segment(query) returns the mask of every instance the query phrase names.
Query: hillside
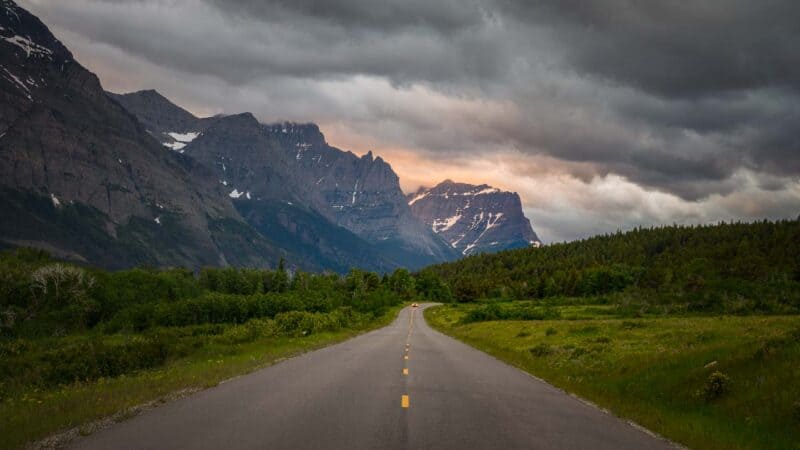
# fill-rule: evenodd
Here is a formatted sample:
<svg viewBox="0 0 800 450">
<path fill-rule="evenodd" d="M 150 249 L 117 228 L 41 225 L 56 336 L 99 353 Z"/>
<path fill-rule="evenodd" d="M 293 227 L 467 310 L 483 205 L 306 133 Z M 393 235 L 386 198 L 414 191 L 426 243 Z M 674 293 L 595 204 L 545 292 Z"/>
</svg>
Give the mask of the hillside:
<svg viewBox="0 0 800 450">
<path fill-rule="evenodd" d="M 735 223 L 706 226 L 671 226 L 649 229 L 640 229 L 568 243 L 550 245 L 536 249 L 525 249 L 473 256 L 459 261 L 429 267 L 424 271 L 441 277 L 450 287 L 458 301 L 469 301 L 482 298 L 533 299 L 578 296 L 582 297 L 613 296 L 614 301 L 635 303 L 645 308 L 668 304 L 696 310 L 724 311 L 800 312 L 800 220 L 787 220 L 777 222 Z"/>
<path fill-rule="evenodd" d="M 183 265 L 193 267 L 205 265 L 274 265 L 283 254 L 244 222 L 211 171 L 195 161 L 164 149 L 133 116 L 106 95 L 97 77 L 78 63 L 70 52 L 39 19 L 7 0 L 2 0 L 0 18 L 0 195 L 0 242 L 4 246 L 32 246 L 46 249 L 59 257 L 115 268 L 145 264 L 159 266 Z"/>
<path fill-rule="evenodd" d="M 194 159 L 213 171 L 248 221 L 267 237 L 280 236 L 275 243 L 292 254 L 298 249 L 297 240 L 307 246 L 297 257 L 316 266 L 344 271 L 353 266 L 389 271 L 397 267 L 420 267 L 431 263 L 454 259 L 459 255 L 413 215 L 400 188 L 399 178 L 387 162 L 369 152 L 361 157 L 329 145 L 318 126 L 312 123 L 261 123 L 250 113 L 204 118 L 195 117 L 154 90 L 121 94 L 109 94 L 139 119 L 162 145 Z M 284 204 L 279 208 L 282 218 L 275 217 L 276 204 Z M 316 251 L 307 245 L 316 241 Z"/>
</svg>

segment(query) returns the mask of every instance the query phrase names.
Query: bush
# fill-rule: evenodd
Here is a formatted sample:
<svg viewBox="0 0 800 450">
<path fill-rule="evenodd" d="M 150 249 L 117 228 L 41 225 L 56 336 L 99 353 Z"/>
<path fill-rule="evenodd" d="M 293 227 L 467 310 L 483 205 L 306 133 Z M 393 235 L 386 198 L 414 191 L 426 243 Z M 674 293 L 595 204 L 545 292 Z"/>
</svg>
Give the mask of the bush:
<svg viewBox="0 0 800 450">
<path fill-rule="evenodd" d="M 251 342 L 261 337 L 274 334 L 275 329 L 274 322 L 269 319 L 253 319 L 241 325 L 235 325 L 228 328 L 217 338 L 219 342 L 227 344 L 237 344 Z"/>
<path fill-rule="evenodd" d="M 792 409 L 792 417 L 793 421 L 797 424 L 800 424 L 800 400 L 793 402 Z"/>
<path fill-rule="evenodd" d="M 274 323 L 275 334 L 286 336 L 305 336 L 310 334 L 328 331 L 335 331 L 344 328 L 352 328 L 359 327 L 368 320 L 368 316 L 359 313 L 354 311 L 349 308 L 339 308 L 341 309 L 327 313 L 312 313 L 304 311 L 292 311 L 285 313 L 278 314 L 275 318 Z"/>
<path fill-rule="evenodd" d="M 173 336 L 166 334 L 155 334 L 150 336 L 136 336 L 121 344 L 107 344 L 102 342 L 84 341 L 46 352 L 42 355 L 38 364 L 32 370 L 39 372 L 39 379 L 46 385 L 68 384 L 77 381 L 87 381 L 105 377 L 113 377 L 142 369 L 156 367 L 165 363 L 170 357 L 181 356 L 189 350 L 179 346 Z"/>
<path fill-rule="evenodd" d="M 533 356 L 538 357 L 542 357 L 550 355 L 554 352 L 552 347 L 544 343 L 541 343 L 529 349 L 529 351 Z"/>
<path fill-rule="evenodd" d="M 731 382 L 729 377 L 720 371 L 715 371 L 709 376 L 701 390 L 697 393 L 702 397 L 707 401 L 712 401 L 721 397 L 729 391 Z"/>
</svg>

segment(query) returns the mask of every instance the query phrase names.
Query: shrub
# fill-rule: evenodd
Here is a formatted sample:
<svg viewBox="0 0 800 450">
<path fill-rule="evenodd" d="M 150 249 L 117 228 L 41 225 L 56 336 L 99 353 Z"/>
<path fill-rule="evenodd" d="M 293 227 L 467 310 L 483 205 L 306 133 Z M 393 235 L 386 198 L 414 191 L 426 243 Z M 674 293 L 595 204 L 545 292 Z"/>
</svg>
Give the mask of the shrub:
<svg viewBox="0 0 800 450">
<path fill-rule="evenodd" d="M 551 336 L 557 334 L 557 330 L 555 328 L 551 327 L 550 327 L 546 329 L 545 334 L 547 336 Z"/>
<path fill-rule="evenodd" d="M 522 337 L 527 337 L 531 335 L 531 334 L 527 329 L 523 329 L 519 331 L 516 336 L 517 337 L 521 338 Z"/>
<path fill-rule="evenodd" d="M 715 371 L 709 376 L 701 390 L 697 393 L 707 401 L 711 401 L 720 398 L 729 391 L 731 382 L 729 377 L 720 371 Z"/>
<path fill-rule="evenodd" d="M 86 293 L 94 286 L 95 279 L 80 268 L 57 263 L 41 267 L 34 271 L 31 275 L 30 289 L 31 293 L 31 302 L 28 306 L 28 317 L 34 316 L 42 310 L 60 310 L 66 312 L 68 316 L 62 317 L 68 324 L 84 326 L 89 314 L 96 307 Z"/>
<path fill-rule="evenodd" d="M 530 348 L 529 351 L 533 356 L 538 357 L 542 357 L 547 356 L 553 353 L 553 348 L 545 343 L 542 343 Z"/>
<path fill-rule="evenodd" d="M 800 424 L 800 400 L 793 402 L 792 409 L 792 417 L 795 423 Z"/>
<path fill-rule="evenodd" d="M 253 319 L 242 325 L 235 325 L 228 328 L 217 338 L 218 342 L 229 344 L 237 344 L 251 342 L 261 337 L 273 334 L 274 328 L 271 319 Z"/>
<path fill-rule="evenodd" d="M 570 355 L 570 358 L 574 359 L 586 354 L 590 353 L 590 351 L 585 348 L 581 347 L 575 347 L 572 351 Z"/>
<path fill-rule="evenodd" d="M 137 336 L 121 344 L 108 344 L 101 342 L 85 341 L 72 344 L 43 353 L 39 363 L 32 369 L 38 372 L 40 380 L 47 385 L 67 384 L 76 381 L 94 380 L 103 377 L 112 377 L 142 369 L 160 366 L 173 356 L 182 356 L 190 350 L 177 344 L 175 337 L 167 333 L 156 333 L 149 336 Z"/>
</svg>

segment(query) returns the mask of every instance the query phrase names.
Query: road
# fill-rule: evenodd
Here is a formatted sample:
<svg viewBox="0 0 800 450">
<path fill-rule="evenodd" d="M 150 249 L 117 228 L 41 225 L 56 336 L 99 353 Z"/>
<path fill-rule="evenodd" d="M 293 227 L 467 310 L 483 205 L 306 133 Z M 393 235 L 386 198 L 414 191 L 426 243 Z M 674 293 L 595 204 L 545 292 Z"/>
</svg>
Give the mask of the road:
<svg viewBox="0 0 800 450">
<path fill-rule="evenodd" d="M 405 308 L 391 325 L 333 346 L 299 356 L 157 408 L 72 443 L 74 448 L 91 449 L 610 449 L 657 449 L 674 447 L 543 382 L 430 328 L 421 316 L 423 308 Z"/>
</svg>

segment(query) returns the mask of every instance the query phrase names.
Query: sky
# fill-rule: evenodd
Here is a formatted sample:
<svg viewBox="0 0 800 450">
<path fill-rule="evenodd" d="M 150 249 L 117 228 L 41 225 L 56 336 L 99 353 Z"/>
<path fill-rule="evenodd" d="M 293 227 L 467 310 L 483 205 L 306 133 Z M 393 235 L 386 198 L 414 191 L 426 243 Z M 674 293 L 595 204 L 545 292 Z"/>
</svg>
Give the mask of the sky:
<svg viewBox="0 0 800 450">
<path fill-rule="evenodd" d="M 330 0 L 19 0 L 19 4 L 39 16 L 87 68 L 97 73 L 105 88 L 116 93 L 152 88 L 199 116 L 250 111 L 262 121 L 317 122 L 331 145 L 360 154 L 372 150 L 393 165 L 406 192 L 447 179 L 489 185 L 519 193 L 526 213 L 543 242 L 559 242 L 641 226 L 784 218 L 800 216 L 800 26 L 800 1 L 705 0 L 701 2 L 612 0 Z"/>
</svg>

